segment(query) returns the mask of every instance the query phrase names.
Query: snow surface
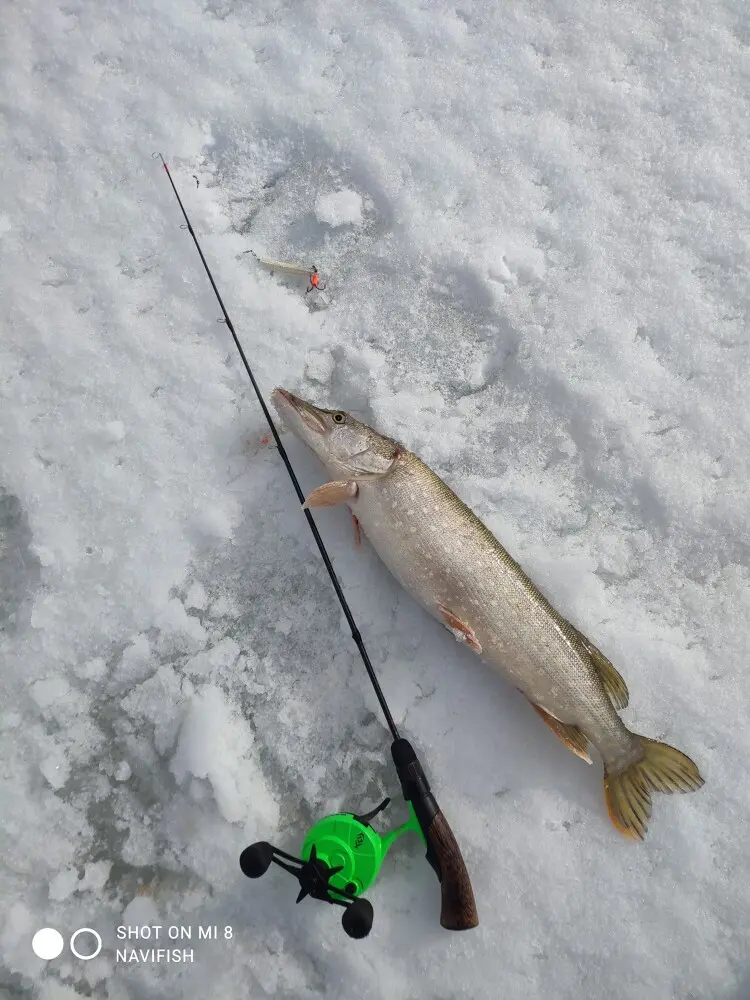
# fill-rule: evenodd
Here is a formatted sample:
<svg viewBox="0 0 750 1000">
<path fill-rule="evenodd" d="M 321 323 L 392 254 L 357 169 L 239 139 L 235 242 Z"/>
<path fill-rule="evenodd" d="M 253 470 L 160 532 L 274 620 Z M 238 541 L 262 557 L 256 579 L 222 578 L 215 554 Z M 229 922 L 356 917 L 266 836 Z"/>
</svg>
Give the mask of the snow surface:
<svg viewBox="0 0 750 1000">
<path fill-rule="evenodd" d="M 355 225 L 362 224 L 362 197 L 355 191 L 343 189 L 338 191 L 319 195 L 315 202 L 315 214 L 319 221 L 326 223 L 333 228 L 348 224 Z"/>
<path fill-rule="evenodd" d="M 750 18 L 745 0 L 604 3 L 600 0 L 361 2 L 349 0 L 133 0 L 126 4 L 28 1 L 4 5 L 2 20 L 0 443 L 0 813 L 0 997 L 239 998 L 598 1000 L 602 997 L 750 998 L 749 694 L 747 672 L 750 601 L 748 343 L 748 91 Z M 463 936 L 438 928 L 439 887 L 414 838 L 398 842 L 371 894 L 376 922 L 366 942 L 346 939 L 333 908 L 295 900 L 295 885 L 277 870 L 251 883 L 238 870 L 239 851 L 261 837 L 295 852 L 313 818 L 395 797 L 388 824 L 404 819 L 384 726 L 316 549 L 249 387 L 154 150 L 164 151 L 267 399 L 276 384 L 357 413 L 420 454 L 475 508 L 551 597 L 621 668 L 631 688 L 630 726 L 687 750 L 708 781 L 697 795 L 657 798 L 647 842 L 627 844 L 606 819 L 600 773 L 565 752 L 521 698 L 415 606 L 366 547 L 357 552 L 345 512 L 317 516 L 398 722 L 422 754 L 472 875 L 482 924 Z M 193 965 L 117 965 L 115 927 L 121 923 L 233 926 L 232 939 L 196 942 Z M 327 310 L 239 255 L 253 245 L 285 260 L 313 259 L 330 279 Z M 98 928 L 105 947 L 90 963 L 73 957 L 66 942 L 77 927 Z M 34 957 L 29 942 L 42 926 L 63 931 L 67 949 L 50 963 Z M 323 481 L 314 459 L 292 440 L 289 450 L 306 489 Z"/>
</svg>

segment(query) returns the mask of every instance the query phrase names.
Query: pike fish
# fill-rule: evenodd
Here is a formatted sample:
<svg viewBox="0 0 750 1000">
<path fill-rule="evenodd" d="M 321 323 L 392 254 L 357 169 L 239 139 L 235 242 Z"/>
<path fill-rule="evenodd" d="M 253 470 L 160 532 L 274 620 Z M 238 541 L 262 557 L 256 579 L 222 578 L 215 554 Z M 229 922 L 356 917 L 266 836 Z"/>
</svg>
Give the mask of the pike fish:
<svg viewBox="0 0 750 1000">
<path fill-rule="evenodd" d="M 617 712 L 628 705 L 628 687 L 614 666 L 587 637 L 561 616 L 483 523 L 438 476 L 413 453 L 344 412 L 320 408 L 279 387 L 271 398 L 284 424 L 302 440 L 323 463 L 332 479 L 306 497 L 306 508 L 348 505 L 360 529 L 397 580 L 425 609 L 521 691 L 548 726 L 570 750 L 591 764 L 588 748 L 592 743 L 603 759 L 605 799 L 612 823 L 625 836 L 643 840 L 651 814 L 651 792 L 685 792 L 698 789 L 704 782 L 695 763 L 679 750 L 628 730 Z"/>
</svg>

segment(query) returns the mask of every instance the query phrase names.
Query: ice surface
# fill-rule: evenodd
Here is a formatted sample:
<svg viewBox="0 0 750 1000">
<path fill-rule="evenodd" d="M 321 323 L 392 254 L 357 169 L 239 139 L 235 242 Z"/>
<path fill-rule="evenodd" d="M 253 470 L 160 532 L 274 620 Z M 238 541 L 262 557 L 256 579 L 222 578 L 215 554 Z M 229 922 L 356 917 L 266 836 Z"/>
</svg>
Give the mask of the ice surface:
<svg viewBox="0 0 750 1000">
<path fill-rule="evenodd" d="M 130 3 L 6 3 L 2 18 L 0 305 L 0 995 L 66 1000 L 83 995 L 121 1000 L 275 997 L 380 1000 L 600 1000 L 601 996 L 745 1000 L 750 996 L 747 673 L 750 603 L 747 90 L 750 27 L 745 0 L 667 4 L 553 0 L 360 4 L 339 0 L 136 0 Z M 277 870 L 252 883 L 238 871 L 239 851 L 259 839 L 296 851 L 314 818 L 394 797 L 380 830 L 405 818 L 384 726 L 313 541 L 230 339 L 160 164 L 149 154 L 163 150 L 266 398 L 277 383 L 359 415 L 415 450 L 457 489 L 552 598 L 621 668 L 631 690 L 628 725 L 686 749 L 708 780 L 698 795 L 657 799 L 647 842 L 633 846 L 619 839 L 605 815 L 600 772 L 567 754 L 521 699 L 403 595 L 366 545 L 358 552 L 344 511 L 316 515 L 397 720 L 420 751 L 473 878 L 481 922 L 476 932 L 452 936 L 438 927 L 439 887 L 415 838 L 396 845 L 371 893 L 376 922 L 367 941 L 350 942 L 331 907 L 295 900 L 295 884 Z M 198 942 L 193 965 L 117 963 L 116 926 L 145 924 L 233 926 L 233 938 Z M 283 260 L 314 260 L 328 280 L 328 309 L 240 255 L 252 246 Z M 31 936 L 43 927 L 99 929 L 104 950 L 88 964 L 66 951 L 48 964 L 32 955 Z M 292 440 L 289 451 L 305 490 L 323 482 L 313 458 Z"/>
</svg>

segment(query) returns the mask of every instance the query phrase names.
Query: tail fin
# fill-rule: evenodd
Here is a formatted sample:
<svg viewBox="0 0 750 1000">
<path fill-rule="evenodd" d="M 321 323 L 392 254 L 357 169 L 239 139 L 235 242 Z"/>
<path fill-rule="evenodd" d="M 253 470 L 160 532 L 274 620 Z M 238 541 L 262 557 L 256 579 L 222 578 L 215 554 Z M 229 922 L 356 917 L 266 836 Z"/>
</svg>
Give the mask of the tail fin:
<svg viewBox="0 0 750 1000">
<path fill-rule="evenodd" d="M 616 828 L 625 835 L 637 839 L 644 838 L 651 812 L 651 791 L 658 791 L 667 793 L 695 791 L 703 785 L 704 781 L 693 761 L 680 751 L 668 745 L 639 736 L 643 749 L 643 756 L 620 773 L 613 773 L 605 767 L 604 778 L 605 796 L 610 817 Z"/>
</svg>

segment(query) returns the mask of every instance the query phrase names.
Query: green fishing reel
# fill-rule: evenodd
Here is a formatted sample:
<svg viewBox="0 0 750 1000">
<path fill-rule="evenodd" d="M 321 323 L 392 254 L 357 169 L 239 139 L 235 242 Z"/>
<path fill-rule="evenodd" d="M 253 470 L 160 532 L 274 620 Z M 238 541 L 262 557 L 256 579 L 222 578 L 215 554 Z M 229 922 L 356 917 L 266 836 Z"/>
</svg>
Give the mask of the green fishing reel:
<svg viewBox="0 0 750 1000">
<path fill-rule="evenodd" d="M 424 836 L 411 804 L 409 821 L 387 834 L 381 835 L 370 826 L 370 821 L 388 806 L 390 799 L 386 798 L 380 805 L 364 815 L 344 813 L 330 815 L 317 822 L 308 832 L 302 845 L 299 859 L 265 842 L 258 842 L 246 848 L 240 856 L 240 868 L 247 877 L 258 878 L 274 863 L 296 877 L 301 884 L 296 903 L 308 896 L 344 907 L 342 926 L 351 938 L 364 938 L 370 933 L 373 920 L 373 907 L 362 895 L 374 884 L 386 854 L 395 840 L 408 831 L 418 832 L 424 842 Z"/>
</svg>

